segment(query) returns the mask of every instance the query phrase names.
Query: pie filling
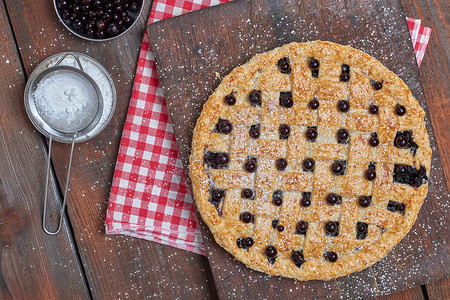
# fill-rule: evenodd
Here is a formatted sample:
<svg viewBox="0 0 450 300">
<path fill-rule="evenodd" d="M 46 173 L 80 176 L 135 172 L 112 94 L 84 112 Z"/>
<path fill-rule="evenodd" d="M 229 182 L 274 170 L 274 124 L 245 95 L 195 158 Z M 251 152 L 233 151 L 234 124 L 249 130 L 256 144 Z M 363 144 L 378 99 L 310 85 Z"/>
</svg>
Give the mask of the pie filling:
<svg viewBox="0 0 450 300">
<path fill-rule="evenodd" d="M 258 244 L 270 265 L 274 265 L 282 252 L 298 268 L 302 268 L 309 259 L 309 255 L 301 245 L 287 251 L 286 247 L 278 248 L 272 239 L 263 238 L 257 228 L 267 221 L 271 223 L 270 233 L 263 233 L 271 237 L 291 233 L 304 241 L 310 232 L 320 240 L 326 240 L 321 259 L 331 264 L 339 261 L 341 252 L 329 246 L 341 236 L 359 241 L 369 239 L 373 242 L 387 231 L 383 222 L 374 223 L 365 215 L 375 213 L 374 206 L 386 218 L 396 217 L 403 218 L 409 213 L 410 205 L 394 198 L 380 200 L 372 194 L 374 185 L 382 186 L 388 173 L 392 184 L 400 184 L 417 189 L 428 182 L 427 171 L 424 165 L 404 164 L 402 160 L 389 159 L 389 154 L 372 155 L 388 150 L 400 157 L 415 156 L 420 149 L 413 129 L 398 130 L 386 135 L 384 124 L 372 125 L 368 123 L 377 118 L 385 118 L 386 123 L 404 122 L 408 116 L 408 109 L 399 103 L 392 102 L 387 106 L 369 102 L 365 109 L 353 103 L 351 97 L 331 101 L 315 95 L 309 99 L 303 99 L 304 108 L 299 109 L 295 90 L 281 90 L 275 92 L 253 84 L 255 88 L 247 90 L 247 94 L 243 95 L 241 90 L 234 90 L 222 98 L 227 113 L 223 113 L 210 133 L 216 135 L 204 150 L 203 167 L 209 179 L 209 202 L 213 204 L 221 218 L 229 218 L 227 211 L 232 211 L 235 204 L 241 202 L 239 215 L 232 217 L 253 228 L 246 235 L 237 237 L 236 246 L 243 251 L 249 251 L 263 239 L 265 244 Z M 336 76 L 333 82 L 350 86 L 358 78 L 365 77 L 371 94 L 381 93 L 390 80 L 369 78 L 346 62 L 342 63 L 338 72 L 330 71 L 329 63 L 314 57 L 306 57 L 305 62 L 312 83 L 331 72 Z M 285 55 L 272 65 L 280 75 L 274 74 L 275 79 L 285 75 L 291 82 L 299 67 L 292 64 L 296 59 Z M 340 217 L 349 206 L 357 213 L 354 222 L 350 227 Z M 285 211 L 288 206 L 296 212 L 297 219 L 292 221 Z M 257 118 L 244 119 L 247 111 L 258 111 Z M 299 113 L 300 125 L 292 121 L 292 109 Z M 357 195 L 351 191 L 353 183 L 365 191 Z M 315 212 L 323 215 L 329 215 L 328 219 L 313 217 Z M 216 180 L 228 180 L 226 189 L 223 184 L 216 184 Z M 353 251 L 359 251 L 365 244 L 355 244 Z M 304 151 L 298 156 L 291 154 L 297 151 Z M 355 157 L 361 157 L 363 162 L 355 161 Z M 257 74 L 264 74 L 265 69 L 260 69 Z M 287 116 L 279 119 L 278 114 Z"/>
</svg>

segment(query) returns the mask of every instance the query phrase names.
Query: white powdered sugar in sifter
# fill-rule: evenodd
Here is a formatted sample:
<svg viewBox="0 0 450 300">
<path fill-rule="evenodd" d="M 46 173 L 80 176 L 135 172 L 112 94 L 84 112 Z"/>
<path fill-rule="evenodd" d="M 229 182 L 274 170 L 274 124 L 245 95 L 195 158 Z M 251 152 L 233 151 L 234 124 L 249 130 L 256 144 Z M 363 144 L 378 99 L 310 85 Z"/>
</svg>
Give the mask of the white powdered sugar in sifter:
<svg viewBox="0 0 450 300">
<path fill-rule="evenodd" d="M 85 72 L 79 58 L 79 54 L 69 52 L 58 55 L 58 60 L 47 67 L 35 70 L 27 83 L 25 91 L 25 107 L 29 118 L 38 131 L 49 138 L 44 203 L 42 223 L 43 229 L 46 233 L 52 235 L 56 234 L 61 230 L 68 192 L 72 161 L 75 143 L 82 142 L 94 136 L 88 135 L 100 126 L 99 122 L 104 121 L 104 99 L 99 86 L 94 79 Z M 71 144 L 70 155 L 65 188 L 58 227 L 56 231 L 49 231 L 46 225 L 48 189 L 51 161 L 52 141 Z M 77 67 L 61 64 L 71 55 L 76 62 Z M 115 90 L 114 92 L 114 105 L 115 103 Z M 101 125 L 102 129 L 107 125 Z"/>
</svg>

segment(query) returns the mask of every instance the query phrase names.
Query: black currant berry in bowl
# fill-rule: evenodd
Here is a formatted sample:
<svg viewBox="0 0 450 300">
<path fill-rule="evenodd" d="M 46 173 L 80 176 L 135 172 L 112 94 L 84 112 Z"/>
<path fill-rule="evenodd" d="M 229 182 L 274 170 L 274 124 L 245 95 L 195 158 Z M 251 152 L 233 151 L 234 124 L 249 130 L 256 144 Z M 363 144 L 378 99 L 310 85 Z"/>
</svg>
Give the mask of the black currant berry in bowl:
<svg viewBox="0 0 450 300">
<path fill-rule="evenodd" d="M 92 41 L 107 41 L 122 35 L 130 29 L 136 22 L 143 9 L 143 0 L 54 0 L 54 5 L 58 16 L 60 20 L 70 32 L 84 39 Z"/>
</svg>

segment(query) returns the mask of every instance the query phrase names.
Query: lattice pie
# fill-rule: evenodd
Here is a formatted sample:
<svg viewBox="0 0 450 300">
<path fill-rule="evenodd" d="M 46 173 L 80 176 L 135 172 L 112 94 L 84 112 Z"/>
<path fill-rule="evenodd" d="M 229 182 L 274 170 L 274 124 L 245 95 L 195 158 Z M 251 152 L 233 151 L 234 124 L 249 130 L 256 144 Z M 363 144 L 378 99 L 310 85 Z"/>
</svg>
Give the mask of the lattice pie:
<svg viewBox="0 0 450 300">
<path fill-rule="evenodd" d="M 221 246 L 250 268 L 270 274 L 305 280 L 315 279 L 328 280 L 366 268 L 382 258 L 402 239 L 412 226 L 427 193 L 431 156 L 431 151 L 424 121 L 424 112 L 403 81 L 374 58 L 361 51 L 329 42 L 316 41 L 305 43 L 292 43 L 256 56 L 245 64 L 234 69 L 221 83 L 205 104 L 196 126 L 193 139 L 190 166 L 190 172 L 196 204 L 204 220 Z"/>
</svg>

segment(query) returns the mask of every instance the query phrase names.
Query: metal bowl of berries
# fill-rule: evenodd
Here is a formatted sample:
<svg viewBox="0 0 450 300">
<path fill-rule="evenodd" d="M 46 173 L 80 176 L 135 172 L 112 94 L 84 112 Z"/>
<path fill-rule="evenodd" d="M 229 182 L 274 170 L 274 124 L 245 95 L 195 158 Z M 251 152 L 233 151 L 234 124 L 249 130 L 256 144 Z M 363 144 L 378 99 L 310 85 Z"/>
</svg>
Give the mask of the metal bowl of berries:
<svg viewBox="0 0 450 300">
<path fill-rule="evenodd" d="M 124 34 L 134 26 L 143 10 L 144 5 L 143 0 L 53 0 L 57 15 L 66 28 L 75 35 L 86 40 L 93 41 L 107 41 L 118 37 Z"/>
</svg>

